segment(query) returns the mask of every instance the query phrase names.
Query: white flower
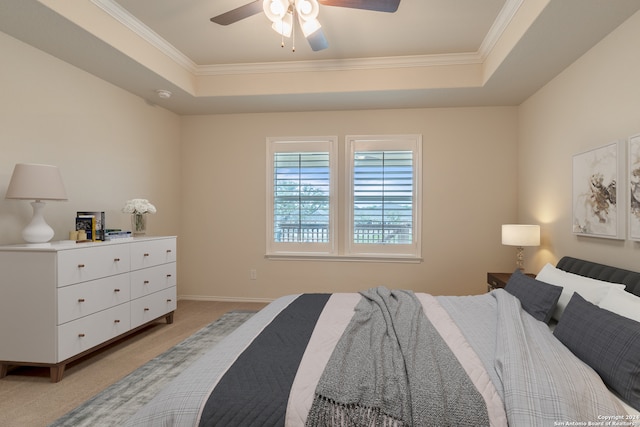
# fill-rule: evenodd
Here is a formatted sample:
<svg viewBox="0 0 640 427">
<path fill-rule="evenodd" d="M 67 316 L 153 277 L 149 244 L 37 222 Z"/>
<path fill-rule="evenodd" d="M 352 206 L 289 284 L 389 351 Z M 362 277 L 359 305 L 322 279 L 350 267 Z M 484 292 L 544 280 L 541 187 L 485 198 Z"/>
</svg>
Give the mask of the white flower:
<svg viewBox="0 0 640 427">
<path fill-rule="evenodd" d="M 137 214 L 156 213 L 156 209 L 154 205 L 150 203 L 147 199 L 131 199 L 133 200 L 128 200 L 122 210 L 123 213 Z"/>
</svg>

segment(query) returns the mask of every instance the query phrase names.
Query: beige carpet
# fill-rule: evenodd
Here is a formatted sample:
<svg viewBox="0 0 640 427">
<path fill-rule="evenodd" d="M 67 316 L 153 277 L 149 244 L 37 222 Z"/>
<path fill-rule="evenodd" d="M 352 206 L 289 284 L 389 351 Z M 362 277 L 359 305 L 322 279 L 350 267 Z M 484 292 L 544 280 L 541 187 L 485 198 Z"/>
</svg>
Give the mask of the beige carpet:
<svg viewBox="0 0 640 427">
<path fill-rule="evenodd" d="M 260 310 L 265 304 L 192 301 L 179 301 L 173 324 L 169 325 L 159 322 L 140 332 L 95 353 L 68 366 L 62 381 L 54 384 L 49 382 L 49 370 L 42 368 L 20 368 L 11 372 L 6 378 L 0 380 L 0 425 L 8 427 L 38 427 L 47 425 L 139 367 L 178 343 L 218 318 L 227 311 L 236 310 Z"/>
</svg>

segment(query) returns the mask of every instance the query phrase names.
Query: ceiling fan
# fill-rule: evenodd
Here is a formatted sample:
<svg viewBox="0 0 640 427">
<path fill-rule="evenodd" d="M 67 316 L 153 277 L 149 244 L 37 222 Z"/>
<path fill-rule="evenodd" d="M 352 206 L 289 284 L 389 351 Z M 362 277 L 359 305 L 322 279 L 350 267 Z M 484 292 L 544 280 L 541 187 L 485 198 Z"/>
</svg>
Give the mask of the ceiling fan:
<svg viewBox="0 0 640 427">
<path fill-rule="evenodd" d="M 400 0 L 256 0 L 249 3 L 209 19 L 213 22 L 222 25 L 228 25 L 262 12 L 272 21 L 272 27 L 275 31 L 283 36 L 282 46 L 284 46 L 284 37 L 290 37 L 294 30 L 294 17 L 297 16 L 300 27 L 313 51 L 323 50 L 329 46 L 317 18 L 319 10 L 319 3 L 324 5 L 393 13 L 397 11 Z M 295 44 L 293 50 L 295 51 Z"/>
</svg>

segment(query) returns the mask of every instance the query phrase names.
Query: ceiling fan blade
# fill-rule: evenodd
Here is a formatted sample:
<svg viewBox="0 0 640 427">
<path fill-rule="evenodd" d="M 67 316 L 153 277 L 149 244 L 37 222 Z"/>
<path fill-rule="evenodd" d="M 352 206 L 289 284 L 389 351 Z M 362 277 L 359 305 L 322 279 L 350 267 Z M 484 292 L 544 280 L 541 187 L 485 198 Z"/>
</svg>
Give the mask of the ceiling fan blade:
<svg viewBox="0 0 640 427">
<path fill-rule="evenodd" d="M 318 0 L 320 4 L 331 6 L 351 8 L 369 10 L 373 11 L 393 13 L 396 12 L 399 6 L 400 0 Z"/>
<path fill-rule="evenodd" d="M 227 12 L 214 17 L 210 19 L 213 22 L 222 25 L 228 25 L 236 22 L 259 13 L 263 11 L 263 0 L 256 0 L 250 3 L 249 3 Z"/>
<path fill-rule="evenodd" d="M 306 37 L 309 44 L 313 51 L 319 51 L 328 48 L 328 43 L 323 32 L 322 28 L 320 28 L 314 32 Z"/>
</svg>

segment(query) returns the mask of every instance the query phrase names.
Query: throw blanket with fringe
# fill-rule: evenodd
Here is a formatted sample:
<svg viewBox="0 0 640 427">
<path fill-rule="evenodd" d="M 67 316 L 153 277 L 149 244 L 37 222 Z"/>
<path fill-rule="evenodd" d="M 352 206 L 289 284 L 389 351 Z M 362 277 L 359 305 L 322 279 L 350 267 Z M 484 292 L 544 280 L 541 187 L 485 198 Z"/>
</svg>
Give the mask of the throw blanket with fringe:
<svg viewBox="0 0 640 427">
<path fill-rule="evenodd" d="M 450 349 L 424 314 L 420 303 L 411 291 L 391 291 L 383 287 L 361 292 L 362 299 L 355 309 L 354 316 L 337 345 L 318 384 L 313 404 L 307 419 L 306 426 L 443 426 L 447 425 L 488 426 L 489 421 L 485 402 Z"/>
</svg>

